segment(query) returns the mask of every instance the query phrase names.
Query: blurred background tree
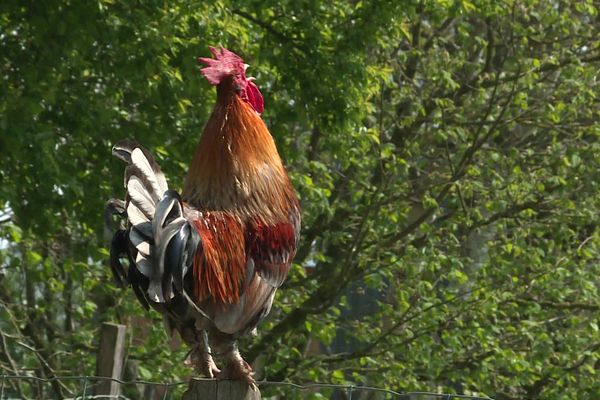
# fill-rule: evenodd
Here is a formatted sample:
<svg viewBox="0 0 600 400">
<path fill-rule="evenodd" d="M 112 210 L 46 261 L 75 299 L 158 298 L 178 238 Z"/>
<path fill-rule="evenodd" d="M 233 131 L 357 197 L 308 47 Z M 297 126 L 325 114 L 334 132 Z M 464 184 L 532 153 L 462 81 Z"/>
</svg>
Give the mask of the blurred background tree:
<svg viewBox="0 0 600 400">
<path fill-rule="evenodd" d="M 182 365 L 185 349 L 170 349 L 157 314 L 142 311 L 131 292 L 118 290 L 106 265 L 107 252 L 103 229 L 104 201 L 122 194 L 122 165 L 110 156 L 111 145 L 120 138 L 133 137 L 156 153 L 173 187 L 179 187 L 196 142 L 216 97 L 213 89 L 201 78 L 195 58 L 208 55 L 208 45 L 223 45 L 244 56 L 266 99 L 265 117 L 288 167 L 305 209 L 302 241 L 291 276 L 278 294 L 271 316 L 244 346 L 263 379 L 361 384 L 395 389 L 487 394 L 498 399 L 592 399 L 600 396 L 600 281 L 598 221 L 599 202 L 600 22 L 598 1 L 519 0 L 511 1 L 258 1 L 28 1 L 4 0 L 0 6 L 0 366 L 2 374 L 93 375 L 99 325 L 103 321 L 128 323 L 132 342 L 127 359 L 139 378 L 162 381 L 183 379 L 192 372 Z M 69 388 L 56 381 L 51 387 L 56 397 L 68 394 Z M 19 383 L 9 382 L 18 394 Z"/>
</svg>

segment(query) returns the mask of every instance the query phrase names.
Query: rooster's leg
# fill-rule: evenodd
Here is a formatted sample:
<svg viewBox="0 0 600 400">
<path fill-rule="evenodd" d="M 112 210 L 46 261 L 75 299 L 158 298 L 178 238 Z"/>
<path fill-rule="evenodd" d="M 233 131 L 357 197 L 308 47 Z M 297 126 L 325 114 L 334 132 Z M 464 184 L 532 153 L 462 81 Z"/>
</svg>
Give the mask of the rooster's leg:
<svg viewBox="0 0 600 400">
<path fill-rule="evenodd" d="M 209 378 L 214 378 L 219 375 L 221 371 L 217 367 L 212 357 L 211 350 L 208 340 L 208 336 L 207 331 L 203 330 L 201 332 L 201 341 L 199 345 L 200 350 L 199 359 L 196 364 L 199 371 Z"/>
<path fill-rule="evenodd" d="M 197 371 L 199 373 L 208 378 L 214 378 L 220 375 L 220 371 L 212 358 L 211 349 L 208 342 L 208 336 L 206 331 L 202 330 L 200 339 L 193 347 L 190 354 L 189 363 L 193 365 Z"/>
<path fill-rule="evenodd" d="M 235 342 L 231 350 L 225 354 L 227 360 L 227 364 L 223 371 L 219 376 L 220 379 L 242 380 L 246 382 L 252 387 L 256 387 L 253 370 L 249 364 L 244 360 L 240 354 Z"/>
<path fill-rule="evenodd" d="M 218 376 L 218 379 L 235 380 L 240 380 L 244 381 L 253 388 L 256 389 L 256 384 L 252 367 L 241 357 L 237 344 L 237 340 L 234 339 L 229 335 L 222 334 L 214 336 L 220 336 L 217 340 L 216 346 L 219 352 L 223 354 L 226 359 L 227 364 L 223 370 Z M 210 338 L 213 338 L 212 333 Z"/>
</svg>

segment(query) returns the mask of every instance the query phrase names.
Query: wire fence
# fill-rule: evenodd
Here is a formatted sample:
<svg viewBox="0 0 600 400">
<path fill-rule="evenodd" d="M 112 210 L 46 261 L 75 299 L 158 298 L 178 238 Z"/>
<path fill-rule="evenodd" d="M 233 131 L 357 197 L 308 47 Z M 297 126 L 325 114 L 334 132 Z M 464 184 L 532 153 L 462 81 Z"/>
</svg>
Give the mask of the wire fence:
<svg viewBox="0 0 600 400">
<path fill-rule="evenodd" d="M 152 382 L 140 380 L 126 381 L 114 378 L 91 376 L 58 376 L 49 378 L 21 375 L 0 375 L 0 400 L 25 399 L 47 399 L 61 398 L 65 400 L 109 399 L 132 400 L 141 399 L 156 400 L 180 399 L 188 385 L 188 381 L 183 381 L 167 383 L 163 382 Z M 457 399 L 478 400 L 494 400 L 489 397 L 459 394 L 446 394 L 422 391 L 408 392 L 400 392 L 388 389 L 374 387 L 318 383 L 304 384 L 298 384 L 287 382 L 257 381 L 263 399 L 321 399 L 354 400 L 370 399 L 383 400 L 391 399 L 412 400 L 453 400 Z M 96 395 L 95 390 L 99 383 L 108 381 L 119 383 L 122 394 L 117 395 Z"/>
</svg>

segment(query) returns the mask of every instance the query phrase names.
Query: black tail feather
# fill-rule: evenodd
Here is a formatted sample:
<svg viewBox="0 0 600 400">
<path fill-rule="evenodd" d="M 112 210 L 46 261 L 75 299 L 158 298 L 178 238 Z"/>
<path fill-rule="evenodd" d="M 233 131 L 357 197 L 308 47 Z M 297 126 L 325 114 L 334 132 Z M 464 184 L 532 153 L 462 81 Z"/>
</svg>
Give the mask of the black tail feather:
<svg viewBox="0 0 600 400">
<path fill-rule="evenodd" d="M 127 257 L 128 242 L 128 232 L 125 230 L 118 230 L 113 237 L 110 249 L 110 264 L 113 275 L 117 283 L 122 287 L 126 286 L 128 284 L 127 275 L 121 261 L 121 257 Z"/>
<path fill-rule="evenodd" d="M 148 279 L 142 274 L 137 270 L 135 263 L 130 262 L 129 271 L 129 279 L 131 283 L 131 286 L 137 299 L 146 310 L 149 310 L 150 307 L 145 293 L 148 287 Z"/>
</svg>

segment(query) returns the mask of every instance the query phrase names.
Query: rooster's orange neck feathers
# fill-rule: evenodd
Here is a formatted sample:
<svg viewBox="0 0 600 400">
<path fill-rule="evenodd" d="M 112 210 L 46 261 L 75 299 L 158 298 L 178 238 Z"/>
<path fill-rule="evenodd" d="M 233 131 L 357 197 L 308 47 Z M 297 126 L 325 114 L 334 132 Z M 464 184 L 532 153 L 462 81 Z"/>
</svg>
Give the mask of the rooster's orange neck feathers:
<svg viewBox="0 0 600 400">
<path fill-rule="evenodd" d="M 203 133 L 194 155 L 184 186 L 183 199 L 200 210 L 212 211 L 221 210 L 234 212 L 243 221 L 250 215 L 258 216 L 266 222 L 276 222 L 288 219 L 290 199 L 295 199 L 292 188 L 277 151 L 273 140 L 267 128 L 257 112 L 252 107 L 226 88 L 219 87 L 217 103 Z"/>
</svg>

